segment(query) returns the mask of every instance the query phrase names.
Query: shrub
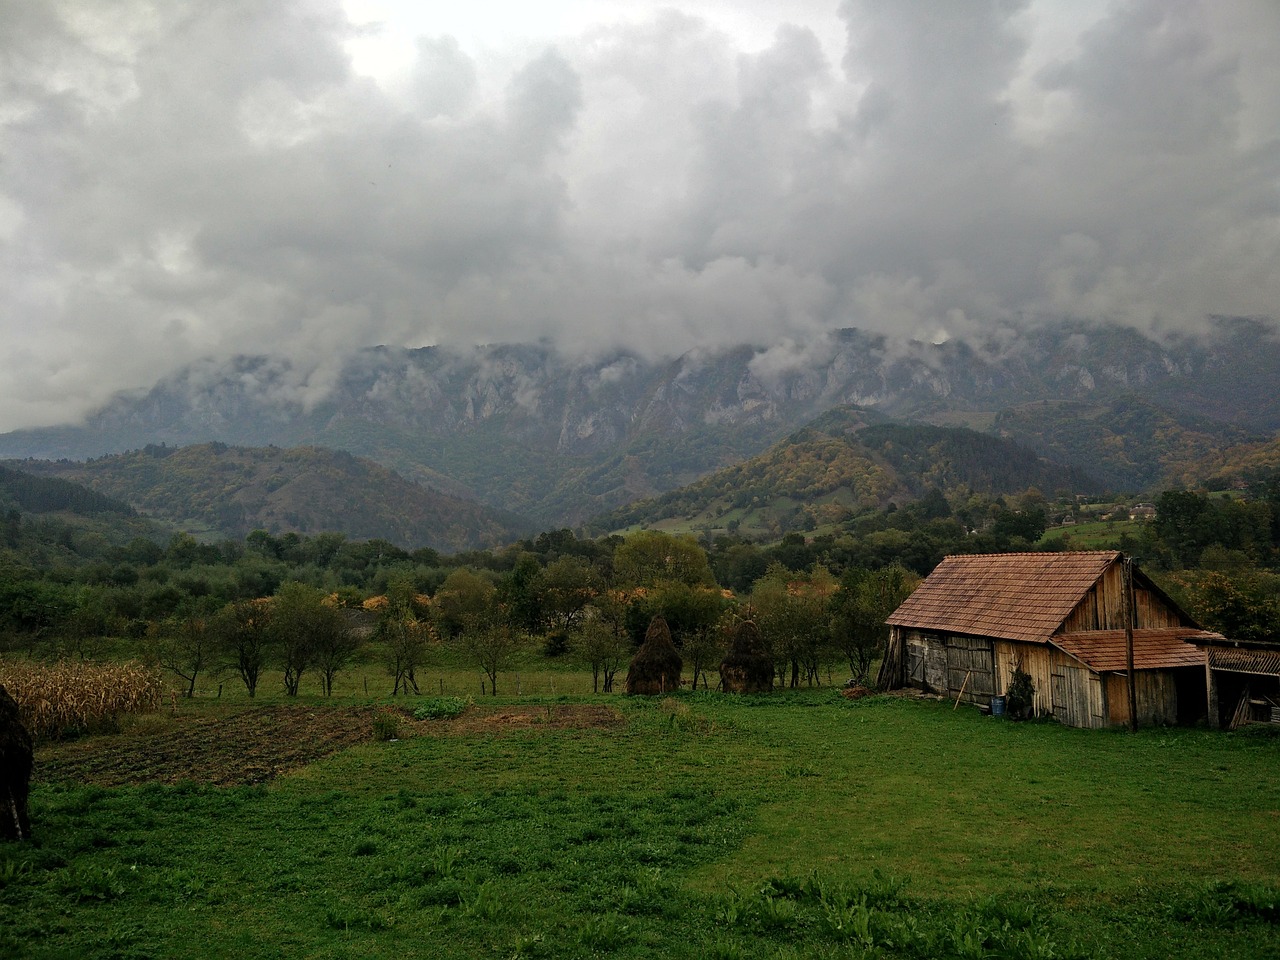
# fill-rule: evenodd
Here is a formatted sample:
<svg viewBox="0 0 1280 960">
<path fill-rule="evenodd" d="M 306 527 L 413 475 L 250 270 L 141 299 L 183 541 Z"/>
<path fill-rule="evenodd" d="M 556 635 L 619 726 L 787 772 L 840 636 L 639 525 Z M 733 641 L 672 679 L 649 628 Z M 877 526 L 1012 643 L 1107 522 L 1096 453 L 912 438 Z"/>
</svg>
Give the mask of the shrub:
<svg viewBox="0 0 1280 960">
<path fill-rule="evenodd" d="M 445 719 L 450 719 L 461 715 L 470 704 L 471 700 L 457 697 L 441 696 L 427 698 L 416 707 L 413 715 L 416 720 Z"/>
<path fill-rule="evenodd" d="M 380 713 L 373 719 L 373 734 L 376 741 L 387 742 L 397 739 L 399 732 L 399 718 L 393 713 Z"/>
</svg>

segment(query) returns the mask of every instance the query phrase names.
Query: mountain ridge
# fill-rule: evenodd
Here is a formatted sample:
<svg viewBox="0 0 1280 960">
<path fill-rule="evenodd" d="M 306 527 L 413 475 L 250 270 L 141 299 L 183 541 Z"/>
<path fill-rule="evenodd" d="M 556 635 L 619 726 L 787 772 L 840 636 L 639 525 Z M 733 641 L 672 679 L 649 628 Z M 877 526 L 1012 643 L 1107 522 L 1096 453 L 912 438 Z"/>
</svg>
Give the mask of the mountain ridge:
<svg viewBox="0 0 1280 960">
<path fill-rule="evenodd" d="M 1280 369 L 1280 345 L 1264 320 L 1220 319 L 1207 338 L 1172 337 L 1162 344 L 1129 328 L 1075 323 L 1008 331 L 980 342 L 913 343 L 848 328 L 815 341 L 694 351 L 678 358 L 652 359 L 619 351 L 587 360 L 572 358 L 548 344 L 512 344 L 464 349 L 379 347 L 346 357 L 330 388 L 320 389 L 286 360 L 258 357 L 193 367 L 141 394 L 118 398 L 82 425 L 0 435 L 0 458 L 83 459 L 164 442 L 179 447 L 212 441 L 251 446 L 321 446 L 368 458 L 439 491 L 529 517 L 544 528 L 571 526 L 640 498 L 656 496 L 756 454 L 830 409 L 853 404 L 899 420 L 997 420 L 1001 412 L 1043 400 L 1104 405 L 1129 396 L 1160 407 L 1174 430 L 1187 418 L 1233 413 L 1232 443 L 1263 439 L 1280 428 L 1280 407 L 1269 371 Z M 1167 467 L 1139 455 L 1116 479 L 1140 488 L 1163 482 Z M 1043 447 L 1086 468 L 1094 460 L 1084 443 Z M 1010 438 L 1035 446 L 1034 430 L 1004 425 Z"/>
</svg>

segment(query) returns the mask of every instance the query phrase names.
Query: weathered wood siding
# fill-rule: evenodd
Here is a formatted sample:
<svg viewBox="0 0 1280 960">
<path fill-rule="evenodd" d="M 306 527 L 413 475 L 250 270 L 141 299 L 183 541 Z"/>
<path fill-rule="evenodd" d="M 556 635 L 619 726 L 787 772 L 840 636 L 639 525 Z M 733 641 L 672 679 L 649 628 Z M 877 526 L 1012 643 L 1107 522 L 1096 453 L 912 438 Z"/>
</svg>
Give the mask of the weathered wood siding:
<svg viewBox="0 0 1280 960">
<path fill-rule="evenodd" d="M 947 636 L 946 640 L 947 668 L 947 694 L 954 698 L 963 695 L 962 699 L 968 702 L 988 704 L 995 691 L 995 672 L 993 658 L 992 643 L 991 639 L 957 636 Z"/>
<path fill-rule="evenodd" d="M 1122 629 L 1126 627 L 1122 568 L 1120 563 L 1114 563 L 1108 568 L 1066 619 L 1060 632 L 1067 633 L 1082 631 Z M 1134 626 L 1138 628 L 1174 627 L 1188 625 L 1190 621 L 1155 592 L 1136 581 L 1134 591 Z"/>
<path fill-rule="evenodd" d="M 944 639 L 927 631 L 911 630 L 906 634 L 907 660 L 907 685 L 921 689 L 927 692 L 947 693 L 947 672 L 948 656 Z"/>
<path fill-rule="evenodd" d="M 986 704 L 996 691 L 996 674 L 991 639 L 931 633 L 927 631 L 911 630 L 906 633 L 906 684 L 926 691 L 953 697 L 959 696 L 963 687 L 965 701 Z"/>
<path fill-rule="evenodd" d="M 993 644 L 995 675 L 995 691 L 999 696 L 1006 693 L 1012 680 L 1013 673 L 1020 661 L 1022 670 L 1030 676 L 1034 690 L 1033 707 L 1035 716 L 1052 715 L 1052 676 L 1050 648 L 1043 645 L 1022 644 L 1011 641 L 995 640 Z"/>
<path fill-rule="evenodd" d="M 1073 658 L 1055 649 L 1051 651 L 1051 681 L 1052 711 L 1055 718 L 1066 725 L 1087 728 L 1099 728 L 1107 725 L 1107 705 L 1100 676 Z"/>
<path fill-rule="evenodd" d="M 1178 698 L 1176 682 L 1173 674 L 1168 671 L 1135 671 L 1135 688 L 1139 726 L 1174 724 L 1178 719 Z M 1127 677 L 1122 674 L 1106 674 L 1105 680 L 1107 711 L 1107 719 L 1110 725 L 1128 725 L 1130 718 Z"/>
</svg>

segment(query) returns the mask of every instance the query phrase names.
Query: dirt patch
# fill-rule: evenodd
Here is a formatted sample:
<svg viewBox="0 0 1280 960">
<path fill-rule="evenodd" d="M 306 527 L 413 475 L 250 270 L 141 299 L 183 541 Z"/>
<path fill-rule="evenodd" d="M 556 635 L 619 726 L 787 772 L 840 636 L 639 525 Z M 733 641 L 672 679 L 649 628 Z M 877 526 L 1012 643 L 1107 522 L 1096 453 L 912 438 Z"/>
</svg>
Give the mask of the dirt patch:
<svg viewBox="0 0 1280 960">
<path fill-rule="evenodd" d="M 70 782 L 109 786 L 150 783 L 173 784 L 182 782 L 220 786 L 246 785 L 265 782 L 345 749 L 374 739 L 373 721 L 380 713 L 395 712 L 402 736 L 497 734 L 522 730 L 562 730 L 608 728 L 623 725 L 624 719 L 612 708 L 593 705 L 559 704 L 540 706 L 471 706 L 462 716 L 449 720 L 413 721 L 410 712 L 396 708 L 354 707 L 316 708 L 288 706 L 259 707 L 222 717 L 179 716 L 156 724 L 157 728 L 41 746 L 37 751 L 33 781 L 37 783 Z"/>
<path fill-rule="evenodd" d="M 320 710 L 286 706 L 273 706 L 249 709 L 223 718 L 179 717 L 157 731 L 125 733 L 42 747 L 36 754 L 35 782 L 75 782 L 109 786 L 128 784 L 188 782 L 224 786 L 260 783 L 359 743 L 373 739 L 373 719 L 378 711 L 369 707 L 344 707 Z"/>
<path fill-rule="evenodd" d="M 459 717 L 446 721 L 430 721 L 417 725 L 422 732 L 438 732 L 454 734 L 487 733 L 522 730 L 571 730 L 616 728 L 624 725 L 625 720 L 618 711 L 608 706 L 576 704 L 552 704 L 554 705 L 500 706 L 474 705 Z"/>
</svg>

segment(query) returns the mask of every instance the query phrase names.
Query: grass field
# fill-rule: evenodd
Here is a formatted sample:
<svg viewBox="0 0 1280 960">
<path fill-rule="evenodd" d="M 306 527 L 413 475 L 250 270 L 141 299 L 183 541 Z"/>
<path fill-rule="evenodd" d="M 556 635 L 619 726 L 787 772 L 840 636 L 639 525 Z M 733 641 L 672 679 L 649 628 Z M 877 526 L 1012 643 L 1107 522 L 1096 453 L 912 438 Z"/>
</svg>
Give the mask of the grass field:
<svg viewBox="0 0 1280 960">
<path fill-rule="evenodd" d="M 1280 957 L 1280 738 L 1258 730 L 1233 734 L 1177 729 L 1090 733 L 1047 723 L 1016 724 L 939 702 L 890 697 L 848 703 L 830 688 L 743 699 L 699 692 L 658 700 L 605 696 L 481 698 L 457 721 L 406 723 L 401 740 L 363 741 L 258 785 L 221 787 L 145 782 L 109 787 L 37 778 L 31 801 L 36 840 L 0 847 L 0 957 L 762 957 Z M 226 715 L 248 704 L 205 700 L 112 737 L 40 750 L 47 770 L 64 752 L 109 752 Z M 333 704 L 304 699 L 287 707 L 308 714 L 389 701 L 351 697 Z M 589 709 L 609 723 L 564 724 Z M 286 736 L 276 719 L 256 731 L 261 738 Z M 525 710 L 521 726 L 497 722 L 517 706 Z"/>
</svg>

